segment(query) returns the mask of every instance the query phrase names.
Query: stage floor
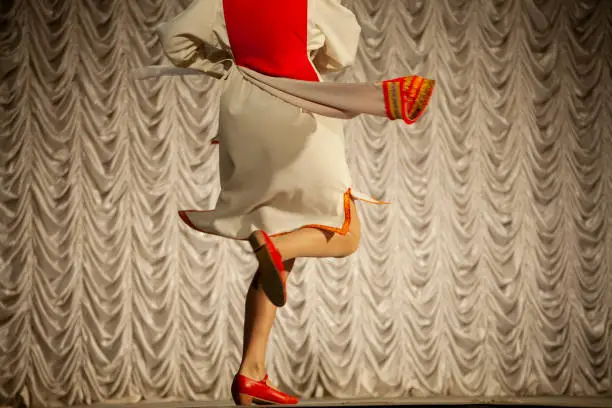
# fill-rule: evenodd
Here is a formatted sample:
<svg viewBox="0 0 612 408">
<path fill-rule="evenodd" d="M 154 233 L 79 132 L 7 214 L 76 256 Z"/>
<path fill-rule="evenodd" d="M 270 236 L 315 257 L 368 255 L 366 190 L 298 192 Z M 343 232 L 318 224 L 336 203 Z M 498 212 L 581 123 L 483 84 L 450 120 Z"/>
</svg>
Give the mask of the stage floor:
<svg viewBox="0 0 612 408">
<path fill-rule="evenodd" d="M 504 407 L 515 406 L 524 408 L 529 407 L 551 408 L 566 407 L 612 408 L 612 398 L 596 397 L 543 397 L 521 398 L 516 397 L 502 398 L 485 398 L 434 397 L 428 398 L 371 399 L 345 400 L 322 399 L 318 400 L 304 400 L 297 406 L 306 407 L 315 407 L 319 408 L 326 407 L 372 407 L 391 406 L 396 408 L 403 407 L 429 407 L 461 408 L 470 407 Z M 190 402 L 143 402 L 133 404 L 96 404 L 88 406 L 82 406 L 82 408 L 166 408 L 190 408 L 235 407 L 230 401 Z"/>
</svg>

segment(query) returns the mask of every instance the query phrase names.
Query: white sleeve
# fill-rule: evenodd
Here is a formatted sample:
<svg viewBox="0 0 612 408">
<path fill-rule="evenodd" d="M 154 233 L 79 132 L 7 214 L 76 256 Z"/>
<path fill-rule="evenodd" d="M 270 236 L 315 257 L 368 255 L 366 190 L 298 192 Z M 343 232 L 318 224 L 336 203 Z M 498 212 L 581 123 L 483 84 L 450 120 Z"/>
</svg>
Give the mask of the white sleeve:
<svg viewBox="0 0 612 408">
<path fill-rule="evenodd" d="M 155 30 L 159 37 L 164 53 L 175 67 L 190 68 L 201 71 L 214 77 L 220 78 L 226 75 L 231 57 L 226 46 L 221 40 L 224 36 L 223 25 L 219 17 L 220 13 L 219 0 L 195 0 L 183 12 L 171 19 L 159 25 Z"/>
<path fill-rule="evenodd" d="M 316 68 L 321 72 L 330 71 L 337 71 L 353 64 L 355 60 L 361 33 L 361 28 L 354 14 L 340 3 L 340 0 L 315 0 L 311 2 L 313 9 L 311 12 L 311 17 L 314 23 L 325 37 L 325 43 L 323 47 L 316 55 L 313 61 Z"/>
</svg>

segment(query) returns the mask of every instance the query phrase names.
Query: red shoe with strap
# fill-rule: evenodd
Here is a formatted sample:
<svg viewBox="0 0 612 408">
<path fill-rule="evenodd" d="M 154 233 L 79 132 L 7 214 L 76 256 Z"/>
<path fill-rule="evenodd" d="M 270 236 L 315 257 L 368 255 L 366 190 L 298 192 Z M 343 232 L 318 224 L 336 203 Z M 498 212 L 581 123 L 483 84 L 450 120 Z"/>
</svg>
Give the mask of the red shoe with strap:
<svg viewBox="0 0 612 408">
<path fill-rule="evenodd" d="M 287 274 L 285 270 L 282 257 L 268 235 L 263 231 L 255 231 L 249 238 L 249 242 L 258 260 L 260 274 L 259 279 L 259 283 L 271 302 L 278 307 L 284 306 L 287 300 L 286 291 L 286 284 Z"/>
<path fill-rule="evenodd" d="M 279 391 L 267 384 L 268 377 L 267 373 L 263 380 L 257 381 L 244 376 L 238 373 L 234 378 L 231 389 L 233 401 L 237 405 L 250 405 L 254 404 L 263 405 L 277 404 L 282 405 L 294 405 L 298 403 L 298 398 Z"/>
</svg>

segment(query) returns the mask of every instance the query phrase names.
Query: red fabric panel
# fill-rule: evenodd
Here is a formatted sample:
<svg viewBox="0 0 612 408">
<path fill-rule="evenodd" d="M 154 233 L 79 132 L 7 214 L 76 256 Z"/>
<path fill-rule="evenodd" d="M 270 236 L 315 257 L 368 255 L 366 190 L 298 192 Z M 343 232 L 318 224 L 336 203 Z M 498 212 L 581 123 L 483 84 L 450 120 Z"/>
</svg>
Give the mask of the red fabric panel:
<svg viewBox="0 0 612 408">
<path fill-rule="evenodd" d="M 308 37 L 308 0 L 223 0 L 224 15 L 230 43 L 236 64 L 246 67 L 263 74 L 271 76 L 318 82 L 319 78 L 308 57 L 307 45 Z"/>
</svg>

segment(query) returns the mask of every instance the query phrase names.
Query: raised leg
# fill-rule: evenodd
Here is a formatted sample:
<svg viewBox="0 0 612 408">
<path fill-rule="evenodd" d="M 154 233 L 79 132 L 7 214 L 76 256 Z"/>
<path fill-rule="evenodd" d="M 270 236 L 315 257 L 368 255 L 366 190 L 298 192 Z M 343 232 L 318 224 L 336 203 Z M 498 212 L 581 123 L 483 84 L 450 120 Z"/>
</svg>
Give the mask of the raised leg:
<svg viewBox="0 0 612 408">
<path fill-rule="evenodd" d="M 288 260 L 300 257 L 345 257 L 355 252 L 359 246 L 360 236 L 360 224 L 354 203 L 350 202 L 351 221 L 349 229 L 345 235 L 335 234 L 327 231 L 314 228 L 305 228 L 280 236 L 270 238 L 262 231 L 257 231 L 252 234 L 249 241 L 254 250 L 258 260 L 260 269 L 262 288 L 273 304 L 280 307 L 286 303 L 286 283 L 287 277 L 283 267 L 283 260 Z"/>
<path fill-rule="evenodd" d="M 286 234 L 270 238 L 278 250 L 283 260 L 286 260 L 305 257 L 326 258 L 340 258 L 348 256 L 355 252 L 358 248 L 360 240 L 360 222 L 353 200 L 350 204 L 351 220 L 350 226 L 346 235 L 337 234 L 324 230 L 313 228 L 305 228 Z"/>
</svg>

